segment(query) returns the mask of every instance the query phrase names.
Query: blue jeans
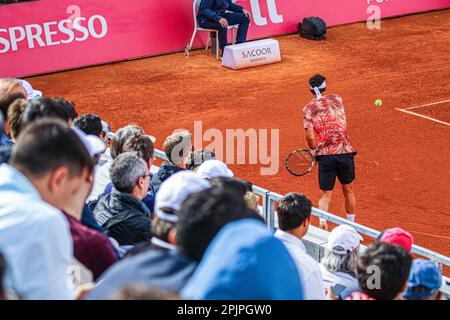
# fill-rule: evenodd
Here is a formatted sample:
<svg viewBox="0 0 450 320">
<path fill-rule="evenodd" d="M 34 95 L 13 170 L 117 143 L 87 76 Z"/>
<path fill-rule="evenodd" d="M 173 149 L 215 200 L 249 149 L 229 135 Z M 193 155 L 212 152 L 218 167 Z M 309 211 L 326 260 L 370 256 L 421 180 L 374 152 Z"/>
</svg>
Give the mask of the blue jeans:
<svg viewBox="0 0 450 320">
<path fill-rule="evenodd" d="M 238 31 L 236 39 L 236 43 L 242 43 L 246 41 L 249 24 L 249 19 L 242 13 L 227 12 L 222 15 L 228 22 L 228 26 L 238 25 Z M 228 43 L 227 35 L 228 33 L 228 29 L 221 26 L 220 23 L 210 20 L 204 19 L 199 20 L 199 25 L 203 28 L 218 30 L 219 42 L 219 46 L 222 52 L 224 48 Z"/>
</svg>

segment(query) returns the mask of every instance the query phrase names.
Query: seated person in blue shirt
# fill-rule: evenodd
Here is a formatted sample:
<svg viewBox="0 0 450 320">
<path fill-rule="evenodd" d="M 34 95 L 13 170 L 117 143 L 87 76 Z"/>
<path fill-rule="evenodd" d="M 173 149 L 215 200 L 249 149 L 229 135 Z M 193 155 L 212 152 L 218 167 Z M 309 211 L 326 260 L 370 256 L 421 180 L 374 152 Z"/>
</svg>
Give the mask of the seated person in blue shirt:
<svg viewBox="0 0 450 320">
<path fill-rule="evenodd" d="M 250 18 L 250 13 L 242 7 L 233 3 L 232 0 L 201 0 L 201 2 L 197 17 L 198 24 L 203 28 L 218 30 L 219 42 L 219 46 L 221 50 L 221 55 L 223 55 L 223 50 L 228 43 L 227 36 L 228 26 L 239 25 L 236 39 L 236 43 L 242 43 L 246 41 Z"/>
</svg>

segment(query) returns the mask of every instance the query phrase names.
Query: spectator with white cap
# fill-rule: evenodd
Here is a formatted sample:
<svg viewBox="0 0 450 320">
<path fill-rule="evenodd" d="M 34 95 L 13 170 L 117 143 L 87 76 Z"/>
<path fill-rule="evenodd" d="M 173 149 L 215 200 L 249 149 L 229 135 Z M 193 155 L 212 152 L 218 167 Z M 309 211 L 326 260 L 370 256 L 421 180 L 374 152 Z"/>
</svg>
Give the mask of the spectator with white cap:
<svg viewBox="0 0 450 320">
<path fill-rule="evenodd" d="M 26 90 L 28 99 L 30 100 L 32 99 L 36 99 L 42 97 L 43 95 L 41 91 L 33 89 L 32 85 L 27 81 L 25 80 L 18 80 L 21 84 L 24 89 Z"/>
<path fill-rule="evenodd" d="M 94 214 L 97 221 L 105 230 L 106 234 L 117 241 L 120 246 L 132 246 L 138 243 L 149 241 L 151 237 L 150 228 L 149 210 L 141 200 L 147 195 L 150 174 L 146 162 L 135 152 L 127 152 L 119 155 L 113 162 L 111 169 L 111 179 L 113 186 L 111 193 L 101 197 L 94 210 Z"/>
<path fill-rule="evenodd" d="M 301 239 L 305 236 L 309 228 L 312 205 L 310 200 L 306 196 L 296 193 L 287 193 L 278 203 L 278 214 L 279 228 L 275 233 L 275 237 L 281 241 L 289 252 L 293 259 L 299 272 L 302 285 L 304 292 L 304 300 L 325 300 L 325 290 L 321 271 L 317 262 L 310 256 L 309 256 Z"/>
<path fill-rule="evenodd" d="M 227 166 L 223 161 L 217 160 L 208 160 L 198 167 L 197 174 L 201 177 L 205 179 L 222 178 L 233 178 L 234 174 L 233 173 Z"/>
<path fill-rule="evenodd" d="M 177 216 L 175 247 L 173 250 L 155 246 L 135 256 L 127 258 L 111 267 L 88 296 L 87 299 L 103 299 L 128 284 L 139 283 L 160 288 L 174 292 L 178 292 L 185 286 L 213 240 L 223 227 L 234 221 L 248 220 L 257 220 L 260 225 L 264 226 L 262 220 L 258 214 L 246 209 L 246 204 L 239 196 L 232 192 L 218 188 L 207 188 L 201 191 L 189 194 L 180 207 L 173 215 Z M 208 186 L 204 181 L 197 181 L 198 177 L 185 175 L 177 181 L 187 181 L 196 183 L 196 188 Z M 161 202 L 165 206 L 177 206 L 180 197 L 174 197 L 173 201 Z M 286 267 L 284 261 L 279 261 L 277 265 Z M 271 250 L 264 250 L 269 255 L 273 255 Z M 258 235 L 253 235 L 254 240 L 258 239 Z M 174 175 L 184 175 L 185 171 Z M 282 288 L 284 284 L 279 284 L 278 289 Z M 290 278 L 287 273 L 284 278 Z M 233 259 L 228 262 L 233 264 Z M 265 248 L 261 244 L 261 249 Z M 173 220 L 172 216 L 168 219 Z"/>
<path fill-rule="evenodd" d="M 404 295 L 404 298 L 410 300 L 441 300 L 442 293 L 439 290 L 442 284 L 442 274 L 435 262 L 423 259 L 415 259 L 412 264 L 412 265 L 408 280 L 408 287 Z"/>
<path fill-rule="evenodd" d="M 13 151 L 10 165 L 4 164 L 0 165 L 0 240 L 8 265 L 6 279 L 7 289 L 15 292 L 25 299 L 71 299 L 75 295 L 68 285 L 69 277 L 68 271 L 72 265 L 73 245 L 68 223 L 59 209 L 72 202 L 74 197 L 79 193 L 85 180 L 91 177 L 94 165 L 92 158 L 74 131 L 65 123 L 55 119 L 44 119 L 27 127 L 21 134 Z"/>
<path fill-rule="evenodd" d="M 178 216 L 182 203 L 190 194 L 199 192 L 210 187 L 210 183 L 200 178 L 194 173 L 190 171 L 181 171 L 171 176 L 162 184 L 160 189 L 156 195 L 155 206 L 155 214 L 152 223 L 152 231 L 154 235 L 152 239 L 152 244 L 163 248 L 170 249 L 174 249 L 176 224 L 178 220 Z"/>
<path fill-rule="evenodd" d="M 344 288 L 338 297 L 341 299 L 345 299 L 352 294 L 352 292 L 360 290 L 359 284 L 356 273 L 356 265 L 359 252 L 360 244 L 363 239 L 352 226 L 346 225 L 340 225 L 332 230 L 328 237 L 328 242 L 320 266 L 322 273 L 325 286 L 328 289 L 337 285 L 343 286 Z"/>
<path fill-rule="evenodd" d="M 189 234 L 190 238 L 177 241 L 176 236 L 177 223 L 182 204 L 189 195 L 210 188 L 210 184 L 190 171 L 182 171 L 173 175 L 162 184 L 160 190 L 157 194 L 155 208 L 155 215 L 152 225 L 153 237 L 150 246 L 140 248 L 133 252 L 133 256 L 127 257 L 122 261 L 113 266 L 102 278 L 92 292 L 88 295 L 88 299 L 100 299 L 105 298 L 125 285 L 138 282 L 153 285 L 157 285 L 171 291 L 178 291 L 187 281 L 194 270 L 197 262 L 188 256 L 195 256 L 189 249 L 183 254 L 176 248 L 180 246 L 184 248 L 190 245 L 184 245 L 183 241 L 189 242 L 199 238 L 203 239 L 203 235 L 196 235 L 193 228 L 196 224 L 181 223 L 181 234 Z M 207 247 L 209 242 L 205 244 L 196 242 L 196 251 L 200 247 Z M 208 230 L 215 227 L 213 224 L 204 223 Z"/>
</svg>

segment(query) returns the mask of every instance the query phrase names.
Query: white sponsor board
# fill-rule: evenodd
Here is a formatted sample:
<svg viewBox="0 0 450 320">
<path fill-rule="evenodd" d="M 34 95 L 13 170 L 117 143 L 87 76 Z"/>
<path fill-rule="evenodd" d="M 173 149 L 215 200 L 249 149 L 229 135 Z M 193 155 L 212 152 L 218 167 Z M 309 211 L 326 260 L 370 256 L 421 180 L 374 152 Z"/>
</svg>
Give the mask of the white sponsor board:
<svg viewBox="0 0 450 320">
<path fill-rule="evenodd" d="M 279 42 L 273 39 L 262 39 L 264 40 L 253 41 L 234 45 L 226 46 L 224 50 L 222 65 L 235 70 L 240 69 L 249 68 L 257 66 L 281 62 L 281 56 Z"/>
</svg>

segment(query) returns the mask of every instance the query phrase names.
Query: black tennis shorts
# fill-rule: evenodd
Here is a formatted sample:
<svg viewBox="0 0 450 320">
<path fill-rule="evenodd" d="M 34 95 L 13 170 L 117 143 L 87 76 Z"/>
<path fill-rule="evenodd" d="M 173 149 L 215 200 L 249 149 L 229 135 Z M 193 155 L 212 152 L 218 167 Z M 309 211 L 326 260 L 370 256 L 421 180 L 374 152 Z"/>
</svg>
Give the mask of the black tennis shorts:
<svg viewBox="0 0 450 320">
<path fill-rule="evenodd" d="M 330 191 L 334 189 L 336 178 L 337 177 L 342 185 L 349 184 L 355 180 L 355 171 L 354 158 L 357 152 L 349 154 L 327 155 L 323 155 L 316 157 L 319 165 L 319 185 L 321 190 L 326 191 Z"/>
</svg>

